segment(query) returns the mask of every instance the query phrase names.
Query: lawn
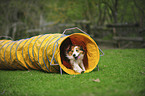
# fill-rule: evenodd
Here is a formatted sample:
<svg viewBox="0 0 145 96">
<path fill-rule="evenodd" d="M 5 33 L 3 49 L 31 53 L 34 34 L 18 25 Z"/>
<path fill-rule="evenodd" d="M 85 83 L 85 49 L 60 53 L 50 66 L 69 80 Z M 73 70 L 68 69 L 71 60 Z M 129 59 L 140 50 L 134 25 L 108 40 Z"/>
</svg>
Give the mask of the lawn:
<svg viewBox="0 0 145 96">
<path fill-rule="evenodd" d="M 5 96 L 145 96 L 145 49 L 110 49 L 108 50 L 104 50 L 105 55 L 100 58 L 99 65 L 100 71 L 95 70 L 89 73 L 73 76 L 75 75 L 71 75 L 65 74 L 61 75 L 57 73 L 47 73 L 34 70 L 30 71 L 6 71 L 0 70 L 0 95 Z"/>
</svg>

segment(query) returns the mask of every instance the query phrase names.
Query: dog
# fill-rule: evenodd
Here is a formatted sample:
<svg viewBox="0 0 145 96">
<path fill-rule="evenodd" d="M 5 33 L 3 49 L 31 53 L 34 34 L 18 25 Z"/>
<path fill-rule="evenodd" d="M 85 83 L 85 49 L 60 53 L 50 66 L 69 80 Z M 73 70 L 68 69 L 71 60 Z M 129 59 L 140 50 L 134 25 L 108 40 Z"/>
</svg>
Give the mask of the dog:
<svg viewBox="0 0 145 96">
<path fill-rule="evenodd" d="M 75 72 L 80 73 L 84 71 L 85 71 L 85 67 L 83 63 L 84 56 L 85 52 L 82 46 L 75 45 L 72 45 L 68 46 L 68 47 L 66 51 L 66 57 L 68 58 L 72 68 Z"/>
</svg>

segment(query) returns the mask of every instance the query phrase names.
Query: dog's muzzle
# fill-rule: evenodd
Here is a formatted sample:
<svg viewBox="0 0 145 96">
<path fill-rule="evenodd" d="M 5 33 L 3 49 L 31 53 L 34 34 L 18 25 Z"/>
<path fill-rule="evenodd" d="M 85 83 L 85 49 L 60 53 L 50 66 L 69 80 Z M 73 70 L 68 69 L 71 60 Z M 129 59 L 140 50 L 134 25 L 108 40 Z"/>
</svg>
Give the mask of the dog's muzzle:
<svg viewBox="0 0 145 96">
<path fill-rule="evenodd" d="M 76 59 L 74 60 L 77 60 L 79 55 L 77 56 L 75 54 L 72 56 Z"/>
</svg>

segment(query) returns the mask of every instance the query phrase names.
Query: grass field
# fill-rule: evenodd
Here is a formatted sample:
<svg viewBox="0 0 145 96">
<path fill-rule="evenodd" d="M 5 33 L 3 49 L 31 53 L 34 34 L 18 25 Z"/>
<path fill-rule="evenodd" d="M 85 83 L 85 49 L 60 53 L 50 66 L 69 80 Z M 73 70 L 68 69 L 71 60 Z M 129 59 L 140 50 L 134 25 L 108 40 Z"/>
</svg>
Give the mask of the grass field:
<svg viewBox="0 0 145 96">
<path fill-rule="evenodd" d="M 145 96 L 145 49 L 114 49 L 116 50 L 110 49 L 112 50 L 104 50 L 105 55 L 100 59 L 99 65 L 100 71 L 95 70 L 89 73 L 73 76 L 75 75 L 71 75 L 65 74 L 61 75 L 56 73 L 46 73 L 38 71 L 33 70 L 31 71 L 6 71 L 0 70 L 0 95 L 5 96 Z"/>
</svg>

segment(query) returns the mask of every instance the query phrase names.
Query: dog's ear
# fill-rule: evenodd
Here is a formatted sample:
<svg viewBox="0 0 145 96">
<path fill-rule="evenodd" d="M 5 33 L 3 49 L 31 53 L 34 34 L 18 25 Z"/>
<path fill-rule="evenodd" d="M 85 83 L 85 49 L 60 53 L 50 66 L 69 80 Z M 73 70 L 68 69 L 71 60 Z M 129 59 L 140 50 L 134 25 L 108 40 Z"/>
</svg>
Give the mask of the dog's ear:
<svg viewBox="0 0 145 96">
<path fill-rule="evenodd" d="M 81 46 L 80 45 L 80 50 L 83 50 L 81 51 L 85 52 L 84 48 Z"/>
<path fill-rule="evenodd" d="M 69 45 L 66 50 L 67 54 L 70 50 L 71 52 L 71 45 Z"/>
</svg>

